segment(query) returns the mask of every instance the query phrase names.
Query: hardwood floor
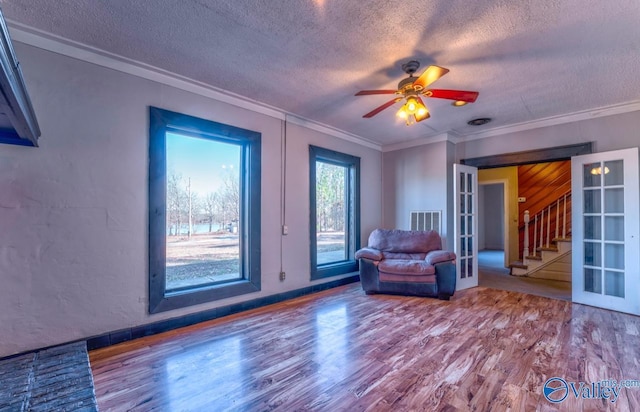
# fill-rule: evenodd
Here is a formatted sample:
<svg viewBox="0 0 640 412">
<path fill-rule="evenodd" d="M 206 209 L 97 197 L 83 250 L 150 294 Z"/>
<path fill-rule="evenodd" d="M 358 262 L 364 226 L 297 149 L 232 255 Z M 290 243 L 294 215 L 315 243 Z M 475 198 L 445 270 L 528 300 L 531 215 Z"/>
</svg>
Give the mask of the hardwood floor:
<svg viewBox="0 0 640 412">
<path fill-rule="evenodd" d="M 98 405 L 101 411 L 148 410 L 177 411 L 305 411 L 361 411 L 511 410 L 515 411 L 582 410 L 640 411 L 640 387 L 620 388 L 615 403 L 608 399 L 576 399 L 570 386 L 565 401 L 554 405 L 543 396 L 543 386 L 549 377 L 562 377 L 569 385 L 574 381 L 579 395 L 585 395 L 593 382 L 614 379 L 640 380 L 640 317 L 515 292 L 478 288 L 456 293 L 450 302 L 424 298 L 364 294 L 357 283 L 170 332 L 90 352 Z M 558 397 L 562 390 L 550 395 Z M 580 388 L 580 381 L 589 384 Z"/>
</svg>

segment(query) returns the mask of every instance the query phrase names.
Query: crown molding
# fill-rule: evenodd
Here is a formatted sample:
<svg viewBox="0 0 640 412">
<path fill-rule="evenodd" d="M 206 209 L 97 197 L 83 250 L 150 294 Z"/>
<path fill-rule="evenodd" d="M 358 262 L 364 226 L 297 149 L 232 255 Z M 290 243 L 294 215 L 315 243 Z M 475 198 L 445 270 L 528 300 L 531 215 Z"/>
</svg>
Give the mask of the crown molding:
<svg viewBox="0 0 640 412">
<path fill-rule="evenodd" d="M 252 100 L 246 97 L 212 86 L 208 84 L 131 59 L 50 33 L 7 19 L 11 37 L 15 41 L 55 53 L 97 65 L 156 82 L 242 108 L 247 110 L 301 126 L 310 129 L 380 151 L 382 146 L 357 135 L 346 132 L 288 112 L 270 105 Z"/>
<path fill-rule="evenodd" d="M 365 139 L 357 135 L 353 134 L 307 119 L 287 113 L 285 119 L 287 122 L 326 134 L 370 148 L 378 151 L 382 151 L 382 146 L 378 144 Z"/>
<path fill-rule="evenodd" d="M 463 142 L 531 130 L 562 124 L 571 123 L 631 112 L 640 111 L 640 101 L 632 101 L 630 102 L 556 116 L 510 125 L 498 127 L 471 134 L 460 135 L 455 132 L 450 131 L 436 135 L 388 145 L 382 145 L 382 151 L 385 152 L 399 150 L 438 142 L 446 140 L 456 144 Z"/>
<path fill-rule="evenodd" d="M 640 111 L 640 101 L 633 101 L 625 103 L 571 113 L 510 125 L 498 127 L 480 132 L 461 136 L 457 139 L 462 142 L 481 139 L 496 136 L 536 129 L 557 125 L 576 122 L 614 115 L 627 113 L 636 111 Z"/>
<path fill-rule="evenodd" d="M 427 137 L 420 138 L 398 143 L 387 145 L 382 146 L 382 152 L 388 152 L 400 150 L 415 147 L 436 143 L 445 141 L 449 141 L 453 143 L 457 143 L 458 137 L 454 133 L 450 132 L 447 132 Z"/>
</svg>

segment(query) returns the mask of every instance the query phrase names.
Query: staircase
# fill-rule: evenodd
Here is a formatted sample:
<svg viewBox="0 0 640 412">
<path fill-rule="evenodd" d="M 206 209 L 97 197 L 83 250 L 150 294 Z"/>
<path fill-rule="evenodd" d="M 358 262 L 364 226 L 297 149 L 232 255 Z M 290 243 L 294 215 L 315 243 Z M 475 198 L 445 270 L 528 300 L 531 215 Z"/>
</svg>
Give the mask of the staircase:
<svg viewBox="0 0 640 412">
<path fill-rule="evenodd" d="M 531 217 L 528 210 L 524 212 L 524 246 L 522 252 L 522 260 L 510 265 L 511 275 L 518 276 L 524 276 L 545 279 L 571 281 L 571 219 L 567 212 L 567 202 L 570 202 L 571 193 L 567 192 L 550 203 L 535 215 Z"/>
</svg>

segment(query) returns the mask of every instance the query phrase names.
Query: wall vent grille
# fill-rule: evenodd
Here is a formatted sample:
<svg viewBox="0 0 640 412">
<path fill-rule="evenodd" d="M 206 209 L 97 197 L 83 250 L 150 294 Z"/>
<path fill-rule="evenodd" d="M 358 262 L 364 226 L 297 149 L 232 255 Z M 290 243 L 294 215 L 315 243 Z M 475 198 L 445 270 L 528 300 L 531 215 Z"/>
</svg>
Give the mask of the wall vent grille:
<svg viewBox="0 0 640 412">
<path fill-rule="evenodd" d="M 410 214 L 410 230 L 420 230 L 422 231 L 433 230 L 440 234 L 441 222 L 441 211 L 412 211 Z"/>
</svg>

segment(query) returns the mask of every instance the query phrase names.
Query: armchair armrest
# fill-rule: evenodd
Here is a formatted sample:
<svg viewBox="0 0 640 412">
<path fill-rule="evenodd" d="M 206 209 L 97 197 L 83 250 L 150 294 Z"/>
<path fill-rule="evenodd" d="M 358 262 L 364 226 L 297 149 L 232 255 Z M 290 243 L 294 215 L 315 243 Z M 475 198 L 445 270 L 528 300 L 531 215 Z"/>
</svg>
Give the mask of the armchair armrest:
<svg viewBox="0 0 640 412">
<path fill-rule="evenodd" d="M 380 250 L 367 247 L 366 247 L 359 250 L 355 253 L 355 257 L 356 259 L 365 258 L 376 261 L 382 260 L 383 256 L 381 251 Z"/>
<path fill-rule="evenodd" d="M 429 251 L 425 258 L 425 260 L 428 264 L 435 265 L 439 263 L 447 262 L 452 261 L 456 259 L 455 253 L 449 251 L 439 250 Z"/>
</svg>

